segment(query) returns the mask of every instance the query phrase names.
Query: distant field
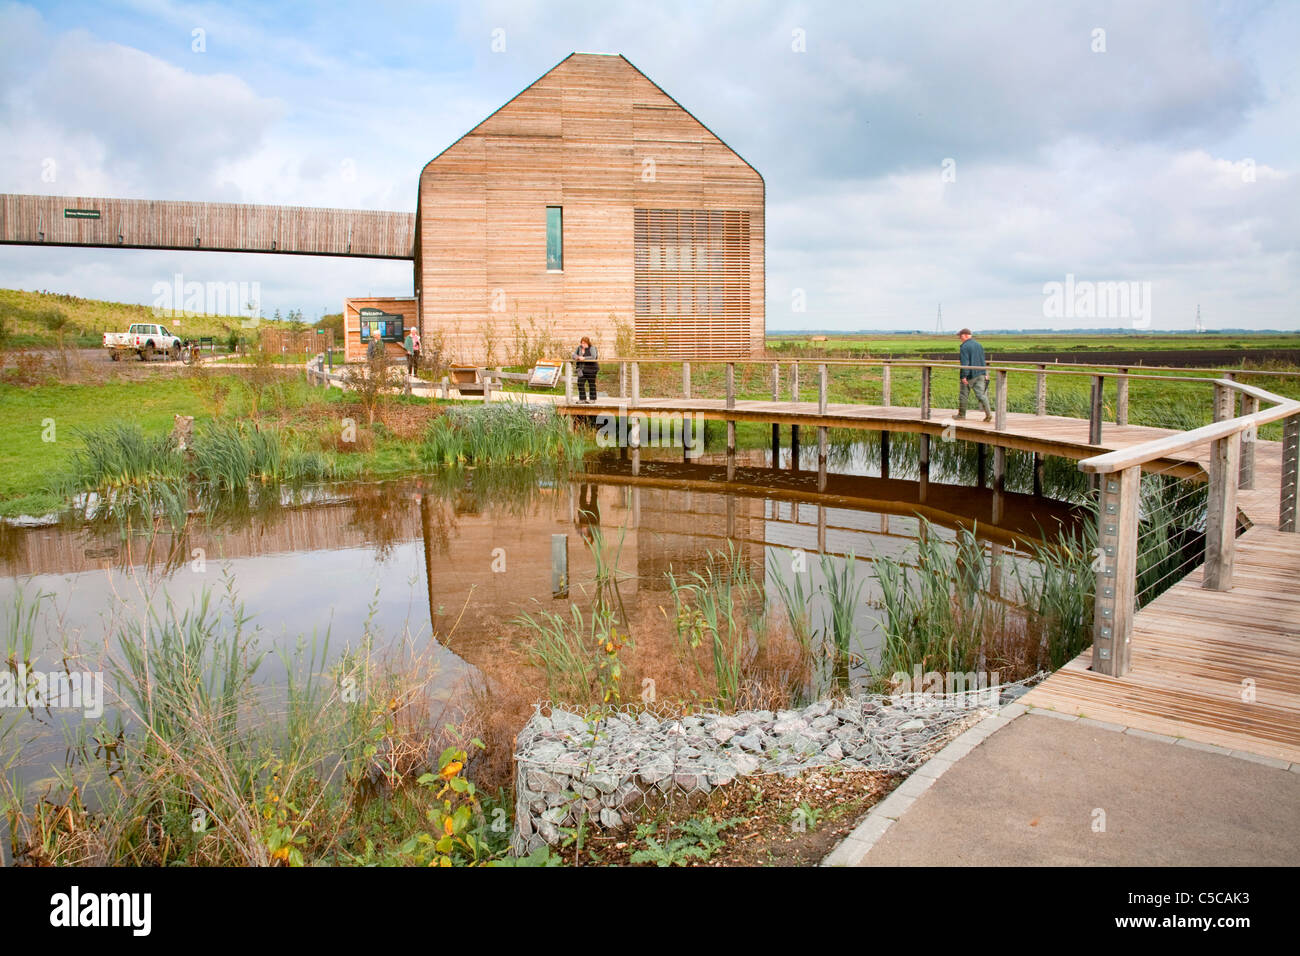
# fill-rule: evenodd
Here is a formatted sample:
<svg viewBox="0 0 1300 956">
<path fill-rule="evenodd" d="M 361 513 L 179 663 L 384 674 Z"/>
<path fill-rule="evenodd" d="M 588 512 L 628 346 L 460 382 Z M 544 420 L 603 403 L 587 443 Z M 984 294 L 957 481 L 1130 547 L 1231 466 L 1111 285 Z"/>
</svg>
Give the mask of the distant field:
<svg viewBox="0 0 1300 956">
<path fill-rule="evenodd" d="M 1300 350 L 1300 333 L 1262 333 L 1078 334 L 1068 333 L 984 334 L 975 332 L 989 354 L 1008 358 L 1017 354 L 1050 353 L 1064 358 L 1070 353 L 1137 352 Z M 766 339 L 768 352 L 863 358 L 922 356 L 931 353 L 956 352 L 958 345 L 955 332 L 943 335 L 873 333 L 827 334 L 824 341 L 813 341 L 814 334 L 769 334 Z"/>
</svg>

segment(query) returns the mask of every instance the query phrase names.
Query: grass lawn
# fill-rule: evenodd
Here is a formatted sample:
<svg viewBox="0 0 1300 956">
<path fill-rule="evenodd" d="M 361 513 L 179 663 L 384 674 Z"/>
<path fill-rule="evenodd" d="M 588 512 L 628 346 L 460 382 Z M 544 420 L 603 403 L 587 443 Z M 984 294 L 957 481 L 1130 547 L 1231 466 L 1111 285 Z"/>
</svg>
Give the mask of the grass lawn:
<svg viewBox="0 0 1300 956">
<path fill-rule="evenodd" d="M 63 468 L 75 447 L 77 430 L 100 427 L 120 422 L 138 422 L 149 434 L 171 430 L 175 414 L 194 415 L 196 422 L 211 418 L 211 412 L 186 379 L 162 378 L 147 382 L 120 382 L 92 385 L 50 385 L 31 387 L 0 385 L 0 429 L 9 439 L 0 444 L 0 515 L 44 513 L 59 504 L 42 490 L 45 477 Z"/>
</svg>

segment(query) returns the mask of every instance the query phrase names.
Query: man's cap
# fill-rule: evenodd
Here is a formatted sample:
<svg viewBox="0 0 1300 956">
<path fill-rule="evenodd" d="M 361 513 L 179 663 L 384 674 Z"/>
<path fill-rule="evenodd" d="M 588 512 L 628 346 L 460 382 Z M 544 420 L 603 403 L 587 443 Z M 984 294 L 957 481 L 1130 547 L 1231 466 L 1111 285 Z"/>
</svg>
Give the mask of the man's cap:
<svg viewBox="0 0 1300 956">
<path fill-rule="evenodd" d="M 958 336 L 969 335 L 973 334 L 969 328 L 962 328 L 957 334 Z"/>
</svg>

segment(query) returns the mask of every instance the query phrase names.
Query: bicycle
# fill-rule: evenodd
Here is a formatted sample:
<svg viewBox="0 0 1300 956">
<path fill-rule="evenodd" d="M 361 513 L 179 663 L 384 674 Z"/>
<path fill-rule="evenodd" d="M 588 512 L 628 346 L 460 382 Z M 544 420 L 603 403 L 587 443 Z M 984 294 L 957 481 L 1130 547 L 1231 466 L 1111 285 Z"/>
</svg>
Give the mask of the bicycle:
<svg viewBox="0 0 1300 956">
<path fill-rule="evenodd" d="M 181 361 L 186 366 L 197 365 L 201 363 L 202 359 L 201 350 L 197 342 L 191 340 L 185 342 L 181 348 Z"/>
</svg>

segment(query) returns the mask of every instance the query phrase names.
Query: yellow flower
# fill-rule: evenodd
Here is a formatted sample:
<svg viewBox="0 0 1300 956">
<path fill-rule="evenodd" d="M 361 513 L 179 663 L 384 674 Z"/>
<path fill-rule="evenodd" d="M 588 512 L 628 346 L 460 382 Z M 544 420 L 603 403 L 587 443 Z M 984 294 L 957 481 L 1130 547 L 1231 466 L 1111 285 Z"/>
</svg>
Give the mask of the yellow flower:
<svg viewBox="0 0 1300 956">
<path fill-rule="evenodd" d="M 454 835 L 454 825 L 451 817 L 444 818 L 444 824 L 443 826 L 445 834 L 449 836 Z"/>
<path fill-rule="evenodd" d="M 286 845 L 275 851 L 271 859 L 288 862 L 290 854 L 290 848 Z"/>
<path fill-rule="evenodd" d="M 462 761 L 452 760 L 441 770 L 441 776 L 447 780 L 459 773 L 463 766 Z"/>
<path fill-rule="evenodd" d="M 614 645 L 612 641 L 607 641 L 605 645 L 605 649 L 606 653 L 612 653 L 614 649 Z"/>
</svg>

